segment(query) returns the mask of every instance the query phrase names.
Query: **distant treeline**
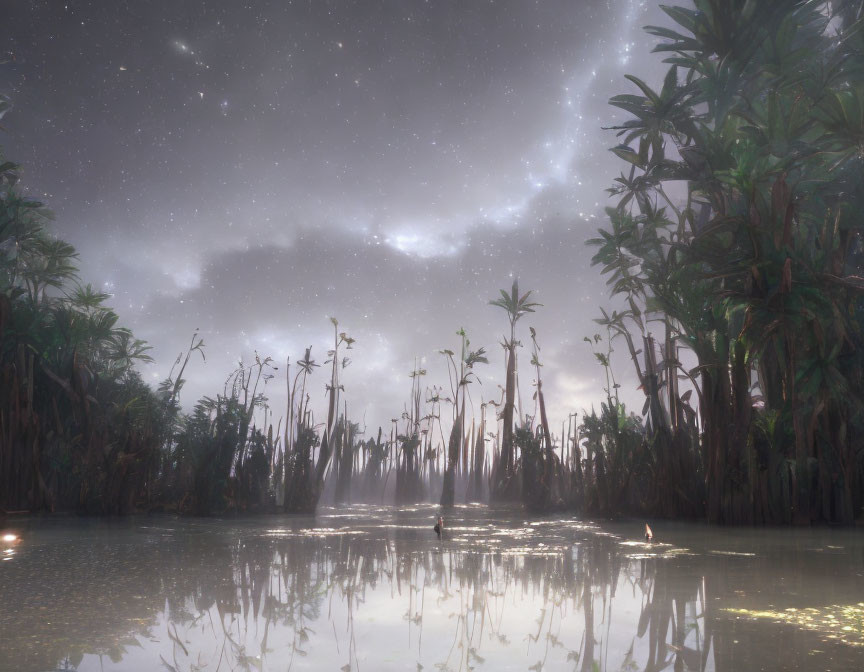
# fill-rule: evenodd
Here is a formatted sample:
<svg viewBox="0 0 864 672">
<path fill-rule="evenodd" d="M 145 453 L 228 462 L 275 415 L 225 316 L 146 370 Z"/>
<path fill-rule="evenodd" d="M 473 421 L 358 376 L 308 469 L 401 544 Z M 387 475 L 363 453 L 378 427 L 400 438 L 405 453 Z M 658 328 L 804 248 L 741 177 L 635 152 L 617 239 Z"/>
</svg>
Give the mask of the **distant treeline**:
<svg viewBox="0 0 864 672">
<path fill-rule="evenodd" d="M 278 367 L 262 356 L 231 373 L 222 391 L 183 414 L 178 401 L 189 361 L 205 350 L 197 332 L 158 390 L 145 385 L 133 366 L 148 359 L 147 346 L 118 324 L 105 295 L 77 281 L 75 249 L 45 232 L 49 212 L 16 190 L 17 165 L 0 164 L 0 508 L 108 513 L 161 509 L 202 514 L 244 510 L 313 511 L 320 499 L 412 502 L 420 499 L 521 501 L 532 510 L 566 509 L 594 515 L 640 514 L 671 517 L 703 517 L 718 523 L 853 522 L 862 515 L 864 472 L 864 335 L 862 331 L 864 172 L 864 41 L 862 2 L 767 2 L 695 0 L 696 9 L 663 8 L 679 29 L 648 27 L 671 66 L 659 91 L 628 75 L 636 91 L 610 100 L 629 117 L 614 128 L 623 142 L 611 150 L 627 164 L 609 192 L 618 199 L 598 237 L 589 241 L 623 310 L 602 313 L 600 333 L 585 338 L 606 374 L 605 401 L 576 424 L 572 414 L 556 437 L 547 419 L 537 333 L 530 328 L 534 409 L 524 413 L 518 391 L 519 320 L 540 306 L 516 284 L 490 303 L 508 315 L 502 399 L 472 402 L 468 389 L 487 354 L 459 330 L 458 349 L 440 351 L 448 366 L 449 386 L 423 386 L 425 371 L 415 364 L 408 401 L 389 429 L 365 438 L 348 413 L 339 377 L 354 342 L 332 318 L 333 344 L 326 358 L 327 416 L 316 421 L 308 403 L 316 362 L 309 347 L 302 358 Z M 613 343 L 625 345 L 646 401 L 639 415 L 627 412 L 619 398 L 612 365 Z M 288 394 L 284 414 L 274 413 L 263 393 L 265 381 L 284 372 Z"/>
</svg>

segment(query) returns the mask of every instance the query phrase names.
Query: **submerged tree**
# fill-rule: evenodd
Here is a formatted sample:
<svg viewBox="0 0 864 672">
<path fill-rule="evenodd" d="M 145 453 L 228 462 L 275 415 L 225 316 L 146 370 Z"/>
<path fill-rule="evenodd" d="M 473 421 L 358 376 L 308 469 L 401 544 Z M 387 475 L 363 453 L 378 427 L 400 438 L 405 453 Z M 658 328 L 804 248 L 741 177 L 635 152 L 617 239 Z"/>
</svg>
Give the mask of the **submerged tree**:
<svg viewBox="0 0 864 672">
<path fill-rule="evenodd" d="M 397 503 L 420 501 L 424 495 L 420 475 L 420 463 L 422 444 L 421 423 L 423 419 L 420 405 L 422 396 L 421 379 L 428 372 L 415 361 L 414 368 L 409 376 L 411 380 L 411 386 L 410 407 L 403 413 L 402 417 L 405 421 L 405 430 L 404 434 L 397 435 L 401 457 L 397 470 L 396 499 Z"/>
<path fill-rule="evenodd" d="M 566 486 L 562 463 L 554 451 L 553 442 L 546 411 L 545 400 L 542 387 L 540 350 L 535 329 L 529 326 L 532 342 L 531 365 L 535 368 L 536 378 L 536 391 L 534 397 L 539 411 L 540 421 L 533 436 L 524 436 L 517 442 L 522 450 L 521 462 L 522 466 L 522 487 L 523 501 L 530 510 L 545 511 L 551 508 L 559 508 L 564 505 L 566 494 L 564 490 Z"/>
<path fill-rule="evenodd" d="M 506 354 L 505 400 L 501 416 L 503 423 L 501 452 L 494 470 L 493 494 L 499 498 L 513 498 L 515 455 L 513 437 L 515 400 L 517 381 L 517 370 L 516 347 L 521 344 L 516 340 L 516 325 L 519 319 L 526 314 L 534 312 L 534 308 L 542 304 L 530 301 L 531 290 L 520 296 L 517 279 L 515 278 L 509 295 L 505 290 L 500 290 L 501 298 L 490 301 L 490 305 L 500 307 L 506 311 L 510 329 L 510 338 L 505 337 L 502 344 Z"/>
<path fill-rule="evenodd" d="M 331 455 L 334 449 L 337 429 L 336 423 L 339 406 L 340 392 L 344 390 L 339 381 L 341 370 L 348 366 L 351 360 L 347 357 L 339 360 L 339 347 L 344 343 L 346 348 L 350 350 L 355 340 L 343 332 L 338 332 L 338 321 L 331 316 L 330 320 L 334 329 L 334 349 L 327 352 L 329 358 L 325 363 L 331 364 L 331 379 L 327 387 L 328 395 L 328 408 L 327 421 L 321 443 L 318 462 L 316 468 L 316 491 L 320 494 L 326 472 L 328 468 Z"/>
<path fill-rule="evenodd" d="M 460 355 L 458 365 L 455 360 L 455 353 L 447 349 L 440 352 L 446 356 L 453 395 L 454 418 L 448 443 L 447 464 L 442 489 L 442 493 L 440 502 L 442 506 L 452 506 L 455 500 L 456 470 L 460 454 L 460 449 L 464 443 L 463 431 L 466 407 L 467 386 L 477 377 L 472 368 L 478 363 L 488 363 L 484 347 L 474 351 L 470 351 L 470 342 L 464 329 L 460 329 L 457 333 L 461 339 Z"/>
<path fill-rule="evenodd" d="M 338 332 L 338 321 L 331 316 L 330 320 L 334 328 L 333 349 L 329 351 L 327 363 L 331 365 L 330 382 L 327 386 L 328 400 L 328 415 L 323 435 L 319 438 L 314 430 L 305 390 L 307 377 L 317 365 L 311 358 L 311 348 L 307 348 L 304 359 L 299 362 L 300 370 L 295 378 L 292 390 L 293 404 L 291 414 L 296 410 L 296 435 L 290 447 L 286 447 L 285 480 L 284 510 L 290 512 L 314 512 L 323 487 L 325 478 L 336 443 L 338 427 L 339 392 L 344 389 L 339 382 L 339 374 L 351 361 L 346 357 L 339 359 L 339 350 L 342 345 L 349 350 L 355 341 L 344 332 Z M 315 449 L 321 441 L 317 463 L 313 462 Z M 301 379 L 300 398 L 296 399 L 297 381 Z M 294 423 L 288 418 L 294 432 Z"/>
<path fill-rule="evenodd" d="M 285 454 L 283 462 L 284 480 L 283 509 L 287 511 L 295 510 L 311 496 L 308 490 L 311 482 L 313 449 L 318 444 L 310 438 L 314 434 L 308 417 L 307 407 L 309 399 L 306 393 L 306 384 L 308 376 L 319 366 L 311 356 L 311 345 L 305 351 L 304 357 L 297 362 L 298 370 L 288 394 L 288 409 L 284 441 L 284 450 Z M 290 379 L 286 370 L 286 381 Z M 298 398 L 298 383 L 300 386 Z"/>
</svg>

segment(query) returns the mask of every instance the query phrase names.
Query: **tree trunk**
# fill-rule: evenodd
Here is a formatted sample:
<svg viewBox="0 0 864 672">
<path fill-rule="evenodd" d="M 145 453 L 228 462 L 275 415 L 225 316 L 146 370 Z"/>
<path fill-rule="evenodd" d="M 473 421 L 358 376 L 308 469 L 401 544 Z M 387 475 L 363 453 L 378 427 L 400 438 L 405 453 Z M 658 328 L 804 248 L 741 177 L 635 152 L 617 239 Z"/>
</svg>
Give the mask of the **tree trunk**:
<svg viewBox="0 0 864 672">
<path fill-rule="evenodd" d="M 513 422 L 515 399 L 515 376 L 516 364 L 515 341 L 511 340 L 507 353 L 507 360 L 505 394 L 505 402 L 502 417 L 503 424 L 502 433 L 501 454 L 496 470 L 496 480 L 495 493 L 496 498 L 505 498 L 514 467 Z"/>
<path fill-rule="evenodd" d="M 452 426 L 449 440 L 447 468 L 445 472 L 440 503 L 442 506 L 449 507 L 453 505 L 455 500 L 455 476 L 456 468 L 459 458 L 459 450 L 462 440 L 462 416 L 460 412 Z"/>
</svg>

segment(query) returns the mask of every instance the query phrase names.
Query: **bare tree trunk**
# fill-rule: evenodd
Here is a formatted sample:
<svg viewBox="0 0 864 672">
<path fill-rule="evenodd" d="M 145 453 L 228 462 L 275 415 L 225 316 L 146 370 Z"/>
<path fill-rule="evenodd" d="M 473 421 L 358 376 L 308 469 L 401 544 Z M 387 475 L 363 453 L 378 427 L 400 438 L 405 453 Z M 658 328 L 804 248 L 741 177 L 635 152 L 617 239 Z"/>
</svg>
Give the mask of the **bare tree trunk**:
<svg viewBox="0 0 864 672">
<path fill-rule="evenodd" d="M 455 474 L 459 456 L 459 450 L 462 439 L 462 423 L 463 419 L 460 413 L 452 425 L 449 443 L 447 468 L 444 475 L 444 479 L 440 504 L 448 507 L 453 505 L 455 500 Z"/>
<path fill-rule="evenodd" d="M 509 482 L 512 476 L 514 467 L 513 422 L 515 395 L 515 373 L 516 367 L 515 332 L 507 350 L 507 360 L 505 394 L 505 402 L 502 417 L 503 424 L 500 459 L 496 469 L 496 479 L 495 494 L 498 499 L 506 497 Z"/>
</svg>

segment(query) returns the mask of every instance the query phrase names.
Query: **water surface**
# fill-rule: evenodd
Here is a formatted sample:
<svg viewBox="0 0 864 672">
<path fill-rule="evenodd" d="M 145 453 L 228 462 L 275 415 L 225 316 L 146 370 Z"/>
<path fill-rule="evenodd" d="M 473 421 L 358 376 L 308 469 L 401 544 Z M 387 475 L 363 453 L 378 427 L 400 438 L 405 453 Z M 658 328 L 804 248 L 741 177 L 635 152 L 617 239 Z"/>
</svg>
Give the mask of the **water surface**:
<svg viewBox="0 0 864 672">
<path fill-rule="evenodd" d="M 692 524 L 652 523 L 658 542 L 644 544 L 641 523 L 592 523 L 572 517 L 526 518 L 518 510 L 460 507 L 447 516 L 444 540 L 431 531 L 438 508 L 422 506 L 400 509 L 366 506 L 347 511 L 323 509 L 317 517 L 278 516 L 228 520 L 143 517 L 124 520 L 40 519 L 16 521 L 17 542 L 0 542 L 0 670 L 175 670 L 179 672 L 245 670 L 524 670 L 627 671 L 864 670 L 864 540 L 857 530 L 724 529 Z"/>
</svg>

